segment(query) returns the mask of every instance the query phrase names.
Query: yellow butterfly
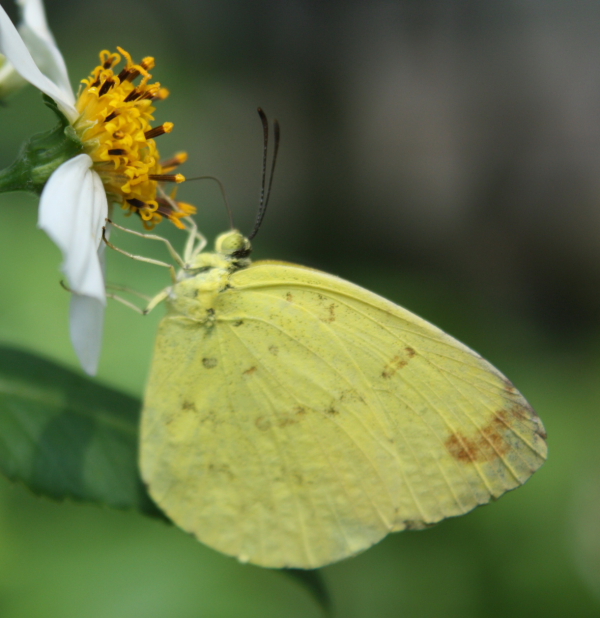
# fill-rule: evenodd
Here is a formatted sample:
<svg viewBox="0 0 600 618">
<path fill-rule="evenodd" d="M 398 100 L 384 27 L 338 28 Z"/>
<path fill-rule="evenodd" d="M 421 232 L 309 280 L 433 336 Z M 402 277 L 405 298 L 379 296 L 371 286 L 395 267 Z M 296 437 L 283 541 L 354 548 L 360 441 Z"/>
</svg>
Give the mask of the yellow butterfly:
<svg viewBox="0 0 600 618">
<path fill-rule="evenodd" d="M 175 523 L 207 545 L 242 561 L 268 567 L 317 568 L 361 552 L 393 531 L 422 528 L 451 516 L 461 515 L 524 483 L 546 460 L 545 430 L 536 413 L 506 377 L 473 351 L 421 318 L 373 293 L 328 273 L 279 261 L 250 262 L 251 242 L 236 230 L 218 237 L 214 253 L 200 252 L 205 243 L 193 228 L 182 260 L 162 237 L 182 268 L 174 285 L 152 302 L 151 307 L 165 297 L 170 311 L 160 324 L 142 415 L 140 457 L 142 476 L 154 500 Z M 265 211 L 261 209 L 254 235 Z"/>
<path fill-rule="evenodd" d="M 215 253 L 201 253 L 183 272 L 168 296 L 169 314 L 161 321 L 143 410 L 141 434 L 141 472 L 153 499 L 176 524 L 219 551 L 265 567 L 316 568 L 358 553 L 394 531 L 421 528 L 451 516 L 462 514 L 524 483 L 546 459 L 545 430 L 537 415 L 506 377 L 470 349 L 412 313 L 360 287 L 326 273 L 281 261 L 249 262 L 250 242 L 236 230 L 219 236 Z"/>
</svg>

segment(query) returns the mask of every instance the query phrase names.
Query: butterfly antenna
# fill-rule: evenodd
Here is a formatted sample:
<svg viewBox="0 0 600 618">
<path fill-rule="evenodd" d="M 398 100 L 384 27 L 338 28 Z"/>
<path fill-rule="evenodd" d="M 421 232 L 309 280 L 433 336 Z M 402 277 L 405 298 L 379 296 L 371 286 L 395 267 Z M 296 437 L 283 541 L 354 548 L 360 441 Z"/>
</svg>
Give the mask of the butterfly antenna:
<svg viewBox="0 0 600 618">
<path fill-rule="evenodd" d="M 247 240 L 252 240 L 258 232 L 261 226 L 266 210 L 271 192 L 273 178 L 278 152 L 280 140 L 280 129 L 278 121 L 274 119 L 274 150 L 268 186 L 265 195 L 267 162 L 268 140 L 268 123 L 267 118 L 263 110 L 259 106 L 258 111 L 263 127 L 263 155 L 262 178 L 259 209 L 253 230 Z"/>
<path fill-rule="evenodd" d="M 208 175 L 204 176 L 192 177 L 193 178 L 186 177 L 186 181 L 201 180 L 209 179 L 215 181 L 219 186 L 224 202 L 228 215 L 231 230 L 235 228 L 233 220 L 233 216 L 231 208 L 228 201 L 224 185 L 222 183 L 217 177 Z"/>
</svg>

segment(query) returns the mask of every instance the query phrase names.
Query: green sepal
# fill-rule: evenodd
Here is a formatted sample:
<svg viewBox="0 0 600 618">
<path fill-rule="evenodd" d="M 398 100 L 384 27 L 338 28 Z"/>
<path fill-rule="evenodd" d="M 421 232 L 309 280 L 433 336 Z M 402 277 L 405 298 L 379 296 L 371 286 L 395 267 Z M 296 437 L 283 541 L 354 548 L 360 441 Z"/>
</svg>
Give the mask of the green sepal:
<svg viewBox="0 0 600 618">
<path fill-rule="evenodd" d="M 18 157 L 12 165 L 0 172 L 0 193 L 14 191 L 27 191 L 40 195 L 47 181 L 54 171 L 64 162 L 83 152 L 83 147 L 68 119 L 64 116 L 55 103 L 50 97 L 43 95 L 44 103 L 55 113 L 60 123 L 50 130 L 33 136 L 26 141 L 21 148 Z"/>
</svg>

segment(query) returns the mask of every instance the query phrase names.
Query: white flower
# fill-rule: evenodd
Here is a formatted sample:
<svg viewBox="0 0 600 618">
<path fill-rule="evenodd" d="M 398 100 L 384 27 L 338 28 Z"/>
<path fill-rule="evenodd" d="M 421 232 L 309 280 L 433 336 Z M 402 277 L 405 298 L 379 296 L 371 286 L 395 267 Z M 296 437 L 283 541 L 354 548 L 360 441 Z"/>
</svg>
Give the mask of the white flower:
<svg viewBox="0 0 600 618">
<path fill-rule="evenodd" d="M 74 347 L 85 371 L 92 375 L 96 373 L 101 345 L 104 308 L 106 304 L 105 287 L 98 250 L 102 248 L 102 228 L 108 213 L 108 203 L 101 179 L 91 168 L 93 160 L 86 154 L 82 154 L 62 164 L 52 175 L 41 194 L 38 224 L 61 249 L 64 259 L 62 268 L 74 294 L 71 303 L 71 336 Z M 79 117 L 64 61 L 47 27 L 43 6 L 40 0 L 22 0 L 24 23 L 22 38 L 2 7 L 0 7 L 0 51 L 23 78 L 54 100 L 63 114 L 72 122 Z M 46 75 L 38 68 L 38 64 L 44 67 Z M 37 64 L 32 57 L 32 52 L 36 54 Z"/>
<path fill-rule="evenodd" d="M 57 49 L 52 35 L 47 24 L 43 5 L 41 0 L 16 0 L 21 12 L 21 22 L 18 29 L 37 65 L 41 68 L 42 72 L 55 82 L 64 84 L 68 90 L 70 88 L 64 63 Z M 0 55 L 0 99 L 4 99 L 24 86 L 28 83 L 15 69 L 5 56 Z"/>
<path fill-rule="evenodd" d="M 81 153 L 60 164 L 47 181 L 41 193 L 38 224 L 60 248 L 63 254 L 62 268 L 73 294 L 70 313 L 70 328 L 73 344 L 84 370 L 92 375 L 96 373 L 100 351 L 106 298 L 104 276 L 104 247 L 102 229 L 109 212 L 109 201 L 121 204 L 124 209 L 141 217 L 145 227 L 149 230 L 166 217 L 179 227 L 183 227 L 180 219 L 196 211 L 192 206 L 161 197 L 156 191 L 160 182 L 183 182 L 184 176 L 169 173 L 188 158 L 183 152 L 161 165 L 154 138 L 171 131 L 172 122 L 152 128 L 153 101 L 166 98 L 169 92 L 158 84 L 148 84 L 154 59 L 149 57 L 135 65 L 128 53 L 119 48 L 120 53 L 101 52 L 99 65 L 86 81 L 77 101 L 73 93 L 64 61 L 47 26 L 41 0 L 18 0 L 23 9 L 23 24 L 20 35 L 2 7 L 0 7 L 0 51 L 21 77 L 51 98 L 71 124 L 81 145 Z M 126 61 L 126 67 L 116 74 L 112 68 L 121 62 L 123 56 Z M 139 75 L 143 78 L 137 86 L 132 83 Z"/>
</svg>

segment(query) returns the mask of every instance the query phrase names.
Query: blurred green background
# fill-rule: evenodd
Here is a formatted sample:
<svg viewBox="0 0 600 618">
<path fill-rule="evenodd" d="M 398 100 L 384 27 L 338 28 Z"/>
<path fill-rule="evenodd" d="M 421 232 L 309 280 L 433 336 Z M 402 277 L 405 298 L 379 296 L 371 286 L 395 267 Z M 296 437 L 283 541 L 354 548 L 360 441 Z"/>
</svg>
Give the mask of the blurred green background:
<svg viewBox="0 0 600 618">
<path fill-rule="evenodd" d="M 101 3 L 46 0 L 49 22 L 67 61 L 73 85 L 91 71 L 101 49 L 123 46 L 137 57 L 156 56 L 155 77 L 173 93 L 157 110 L 157 120 L 175 122 L 174 133 L 160 138 L 161 153 L 188 150 L 184 174 L 216 174 L 226 186 L 238 228 L 250 230 L 258 202 L 262 141 L 257 105 L 282 124 L 282 143 L 270 210 L 255 244 L 255 256 L 295 261 L 343 276 L 417 312 L 481 353 L 513 381 L 541 415 L 549 433 L 549 462 L 522 488 L 493 504 L 425 531 L 394 534 L 362 555 L 321 570 L 338 617 L 388 617 L 599 616 L 600 612 L 600 108 L 600 3 L 578 1 L 359 1 L 107 0 Z M 203 546 L 176 529 L 138 515 L 76 504 L 54 504 L 0 479 L 0 617 L 5 618 L 155 618 L 319 616 L 322 611 L 299 585 L 277 572 L 242 565 Z M 36 199 L 23 195 L 1 195 L 0 339 L 78 369 L 68 338 L 68 295 L 59 287 L 59 252 L 36 226 Z M 161 308 L 145 319 L 114 302 L 109 306 L 98 380 L 141 397 Z M 32 87 L 16 95 L 0 112 L 0 166 L 9 165 L 23 139 L 55 123 Z M 209 240 L 228 225 L 221 198 L 212 182 L 184 184 L 178 196 L 199 206 L 197 221 Z M 152 293 L 168 284 L 168 272 L 109 254 L 109 281 Z M 142 254 L 165 258 L 164 248 L 115 233 L 114 242 Z M 180 247 L 183 237 L 165 223 L 161 229 Z M 140 230 L 139 221 L 116 219 Z M 15 17 L 11 1 L 1 3 Z"/>
</svg>

